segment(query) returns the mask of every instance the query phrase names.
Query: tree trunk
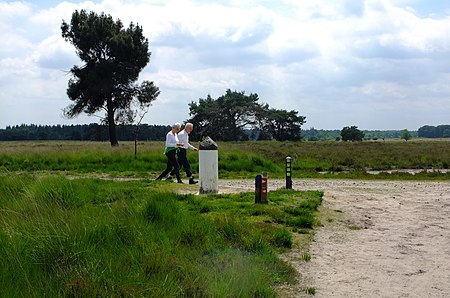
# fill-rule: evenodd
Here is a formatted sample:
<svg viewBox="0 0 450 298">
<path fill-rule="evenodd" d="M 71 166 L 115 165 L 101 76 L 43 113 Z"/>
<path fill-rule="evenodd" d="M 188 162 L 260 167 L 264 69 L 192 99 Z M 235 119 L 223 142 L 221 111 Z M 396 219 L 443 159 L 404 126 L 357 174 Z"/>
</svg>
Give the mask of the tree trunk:
<svg viewBox="0 0 450 298">
<path fill-rule="evenodd" d="M 110 142 L 112 147 L 119 146 L 119 144 L 117 139 L 116 128 L 114 117 L 114 110 L 112 102 L 112 99 L 108 99 L 107 102 L 108 125 L 109 129 L 109 134 Z"/>
</svg>

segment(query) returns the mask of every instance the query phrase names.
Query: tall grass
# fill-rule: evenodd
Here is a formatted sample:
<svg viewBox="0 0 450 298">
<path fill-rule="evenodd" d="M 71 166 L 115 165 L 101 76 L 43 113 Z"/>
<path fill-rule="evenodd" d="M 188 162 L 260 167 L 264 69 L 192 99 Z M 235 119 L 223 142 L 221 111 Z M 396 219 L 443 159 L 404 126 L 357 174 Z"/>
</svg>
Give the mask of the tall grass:
<svg viewBox="0 0 450 298">
<path fill-rule="evenodd" d="M 313 170 L 319 167 L 323 170 L 350 169 L 360 169 L 369 168 L 377 170 L 404 168 L 410 169 L 425 168 L 447 168 L 450 161 L 450 140 L 415 140 L 406 142 L 398 140 L 381 141 L 347 142 L 324 141 L 320 142 L 257 142 L 235 143 L 227 143 L 226 146 L 230 148 L 239 148 L 244 151 L 251 152 L 257 152 L 261 155 L 277 164 L 283 163 L 286 156 L 290 156 L 294 158 L 294 168 L 301 169 L 309 169 Z"/>
<path fill-rule="evenodd" d="M 277 257 L 278 250 L 292 247 L 292 222 L 299 216 L 289 211 L 289 207 L 304 208 L 314 215 L 314 208 L 303 202 L 315 201 L 320 203 L 322 194 L 318 192 L 275 191 L 270 193 L 271 203 L 266 205 L 254 205 L 254 194 L 194 196 L 161 191 L 163 183 L 145 180 L 129 181 L 109 181 L 97 179 L 68 179 L 61 175 L 8 174 L 0 176 L 0 297 L 56 297 L 63 296 L 86 297 L 135 297 L 173 297 L 177 296 L 198 297 L 276 297 L 274 285 L 280 282 L 294 282 L 295 271 Z"/>
<path fill-rule="evenodd" d="M 262 172 L 269 172 L 271 177 L 280 178 L 284 176 L 286 156 L 292 156 L 293 178 L 315 177 L 376 178 L 381 176 L 365 175 L 366 170 L 427 169 L 448 169 L 450 164 L 450 140 L 415 140 L 413 141 L 385 141 L 339 142 L 328 141 L 318 142 L 277 142 L 273 141 L 255 142 L 219 142 L 219 174 L 221 178 L 251 178 Z M 93 173 L 125 176 L 156 177 L 165 167 L 166 159 L 162 152 L 163 142 L 141 142 L 138 146 L 138 154 L 134 156 L 134 142 L 123 142 L 119 148 L 113 148 L 106 142 L 4 142 L 0 143 L 0 172 L 23 171 L 61 171 L 73 174 Z M 198 174 L 198 152 L 189 152 L 188 157 L 195 174 Z M 449 179 L 450 175 L 438 173 L 415 176 L 426 179 Z M 391 174 L 386 178 L 408 179 L 411 175 Z M 323 175 L 322 172 L 332 173 L 332 175 Z"/>
</svg>

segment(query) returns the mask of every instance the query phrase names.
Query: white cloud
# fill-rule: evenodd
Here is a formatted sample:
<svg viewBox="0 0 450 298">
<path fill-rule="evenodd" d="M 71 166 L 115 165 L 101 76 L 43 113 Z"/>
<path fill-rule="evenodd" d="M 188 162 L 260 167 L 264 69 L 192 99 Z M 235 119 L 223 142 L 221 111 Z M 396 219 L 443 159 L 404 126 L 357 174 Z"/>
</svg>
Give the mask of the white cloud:
<svg viewBox="0 0 450 298">
<path fill-rule="evenodd" d="M 416 129 L 426 122 L 430 123 L 434 119 L 446 120 L 441 115 L 450 113 L 448 80 L 450 65 L 448 58 L 450 53 L 450 16 L 443 5 L 415 0 L 371 0 L 359 1 L 295 0 L 263 1 L 144 0 L 138 1 L 104 0 L 94 1 L 63 2 L 43 9 L 25 2 L 0 2 L 0 38 L 5 42 L 0 45 L 0 83 L 3 87 L 0 92 L 0 127 L 23 122 L 12 113 L 4 114 L 3 109 L 6 98 L 20 98 L 19 109 L 40 101 L 49 106 L 49 114 L 41 118 L 37 116 L 30 123 L 46 123 L 50 118 L 52 107 L 55 115 L 54 123 L 62 122 L 59 110 L 70 103 L 65 94 L 68 77 L 63 71 L 79 63 L 74 47 L 62 39 L 60 29 L 62 19 L 70 21 L 72 11 L 83 9 L 109 14 L 127 26 L 131 22 L 141 25 L 150 42 L 151 62 L 141 75 L 141 79 L 152 80 L 161 90 L 161 96 L 153 105 L 148 115 L 149 123 L 165 124 L 188 119 L 188 103 L 208 96 L 218 97 L 228 89 L 260 94 L 260 100 L 280 109 L 294 109 L 308 118 L 306 127 L 327 128 L 340 128 L 346 125 L 355 125 L 369 129 L 392 129 L 403 128 Z M 401 106 L 403 110 L 404 119 L 396 112 Z M 429 99 L 433 104 L 429 106 L 422 103 Z M 9 102 L 8 110 L 15 106 Z"/>
<path fill-rule="evenodd" d="M 4 53 L 10 55 L 14 55 L 16 50 L 20 48 L 31 48 L 31 43 L 27 39 L 23 35 L 27 33 L 18 25 L 20 21 L 26 18 L 31 14 L 31 10 L 29 6 L 24 3 L 20 2 L 14 2 L 10 3 L 6 2 L 0 2 L 0 40 L 3 40 L 0 44 L 0 56 Z"/>
<path fill-rule="evenodd" d="M 52 35 L 40 42 L 36 47 L 32 54 L 33 60 L 36 63 L 41 67 L 45 68 L 62 70 L 69 71 L 71 67 L 75 64 L 79 64 L 80 62 L 75 53 L 75 48 L 70 44 L 66 42 L 58 35 Z"/>
<path fill-rule="evenodd" d="M 0 2 L 0 14 L 3 20 L 6 19 L 10 19 L 18 17 L 25 17 L 31 14 L 31 9 L 30 5 L 24 2 L 2 2 L 4 1 Z"/>
</svg>

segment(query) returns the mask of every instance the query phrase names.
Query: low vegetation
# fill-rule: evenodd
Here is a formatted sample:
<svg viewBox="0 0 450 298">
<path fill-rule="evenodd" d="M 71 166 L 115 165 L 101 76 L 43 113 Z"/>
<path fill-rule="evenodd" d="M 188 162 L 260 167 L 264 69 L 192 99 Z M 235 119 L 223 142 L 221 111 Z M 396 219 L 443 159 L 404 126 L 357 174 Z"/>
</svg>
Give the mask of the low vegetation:
<svg viewBox="0 0 450 298">
<path fill-rule="evenodd" d="M 176 296 L 239 297 L 273 297 L 277 295 L 276 284 L 295 283 L 297 272 L 278 258 L 279 253 L 301 246 L 304 262 L 312 258 L 304 248 L 312 238 L 313 229 L 319 222 L 316 216 L 324 194 L 316 191 L 302 192 L 287 190 L 278 190 L 269 192 L 269 204 L 254 204 L 254 193 L 197 196 L 192 194 L 178 194 L 176 190 L 180 185 L 152 180 L 164 168 L 166 160 L 162 153 L 163 142 L 139 142 L 137 155 L 134 154 L 134 143 L 127 142 L 113 148 L 105 142 L 4 142 L 0 143 L 0 266 L 0 288 L 3 296 L 47 297 L 58 296 L 93 297 L 98 296 L 137 296 L 172 297 Z M 369 169 L 385 171 L 403 169 L 447 169 L 450 162 L 450 145 L 448 140 L 431 141 L 414 140 L 410 141 L 318 142 L 219 142 L 219 178 L 252 178 L 263 171 L 273 178 L 284 178 L 286 155 L 293 158 L 293 178 L 318 177 L 380 179 L 448 179 L 449 175 L 438 170 L 414 175 L 397 172 L 374 175 L 368 173 Z M 193 169 L 198 169 L 198 154 L 191 152 L 189 156 Z M 104 176 L 130 177 L 139 179 L 104 180 Z M 189 191 L 195 192 L 199 188 L 194 185 L 182 185 Z M 305 288 L 305 293 L 314 294 L 316 288 Z"/>
<path fill-rule="evenodd" d="M 450 140 L 416 140 L 400 141 L 326 142 L 279 142 L 269 141 L 247 142 L 219 142 L 219 178 L 253 178 L 258 174 L 265 171 L 273 178 L 283 178 L 285 173 L 285 156 L 292 156 L 293 178 L 331 178 L 386 179 L 449 179 L 450 175 L 440 170 L 448 170 L 450 163 Z M 165 168 L 166 158 L 162 153 L 164 142 L 139 142 L 137 156 L 134 156 L 134 142 L 123 142 L 121 146 L 112 148 L 107 142 L 4 142 L 0 143 L 0 172 L 35 171 L 60 171 L 76 175 L 90 173 L 154 178 Z M 194 172 L 198 169 L 198 153 L 190 151 L 189 156 Z M 415 175 L 397 171 L 402 169 L 429 170 Z M 378 175 L 370 175 L 370 170 L 385 172 Z"/>
<path fill-rule="evenodd" d="M 282 283 L 295 283 L 296 271 L 277 257 L 278 253 L 293 246 L 293 232 L 300 237 L 311 232 L 311 228 L 318 223 L 315 214 L 322 200 L 322 192 L 304 192 L 281 190 L 269 192 L 269 204 L 254 204 L 254 193 L 198 196 L 189 194 L 178 194 L 170 190 L 175 184 L 145 180 L 122 181 L 87 178 L 68 178 L 62 175 L 26 173 L 1 175 L 0 192 L 0 294 L 5 297 L 238 297 L 276 297 L 275 285 Z"/>
</svg>

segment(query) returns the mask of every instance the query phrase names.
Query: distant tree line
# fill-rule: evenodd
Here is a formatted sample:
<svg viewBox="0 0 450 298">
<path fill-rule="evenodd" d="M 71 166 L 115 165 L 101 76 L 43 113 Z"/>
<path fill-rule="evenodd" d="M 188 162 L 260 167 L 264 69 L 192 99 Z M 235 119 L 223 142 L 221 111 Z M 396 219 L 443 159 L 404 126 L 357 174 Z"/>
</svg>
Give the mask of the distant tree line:
<svg viewBox="0 0 450 298">
<path fill-rule="evenodd" d="M 35 125 L 33 124 L 29 125 L 23 124 L 16 126 L 9 126 L 4 129 L 0 129 L 0 141 L 40 140 L 63 140 L 86 141 L 109 141 L 108 126 L 97 124 L 73 125 Z M 165 140 L 166 133 L 170 130 L 170 126 L 141 124 L 137 136 L 137 140 L 144 141 L 160 141 Z M 117 136 L 120 141 L 131 141 L 135 140 L 135 136 L 137 129 L 137 125 L 117 125 Z"/>
<path fill-rule="evenodd" d="M 328 130 L 311 128 L 309 129 L 303 129 L 301 132 L 302 139 L 309 141 L 336 140 L 341 140 L 341 130 Z M 361 130 L 364 134 L 364 140 L 394 139 L 399 139 L 403 136 L 404 130 Z M 411 137 L 414 138 L 418 137 L 418 131 L 410 131 Z"/>
<path fill-rule="evenodd" d="M 418 136 L 422 138 L 449 138 L 450 136 L 450 125 L 445 125 L 431 126 L 427 125 L 419 128 L 418 132 Z"/>
<path fill-rule="evenodd" d="M 0 129 L 0 141 L 41 140 L 65 140 L 88 141 L 109 141 L 108 125 L 94 124 L 74 125 L 45 125 L 25 124 L 14 126 L 8 126 L 4 129 Z M 138 133 L 137 140 L 142 141 L 164 141 L 167 133 L 171 128 L 167 125 L 158 125 L 140 124 Z M 333 140 L 341 140 L 341 130 L 327 130 L 311 128 L 305 130 L 301 130 L 301 139 L 308 141 Z M 443 125 L 438 127 L 426 126 L 420 128 L 419 132 L 415 131 L 410 132 L 412 138 L 420 137 L 429 138 L 433 138 L 450 137 L 450 125 Z M 365 140 L 390 139 L 401 139 L 405 130 L 388 130 L 384 131 L 380 130 L 363 130 Z M 138 127 L 135 125 L 118 125 L 117 128 L 118 139 L 122 141 L 133 141 Z M 244 133 L 248 136 L 243 139 L 255 140 L 263 139 L 260 131 L 250 130 L 244 130 Z M 199 136 L 196 139 L 193 133 L 191 140 L 200 140 Z M 441 129 L 447 126 L 447 130 Z"/>
</svg>

